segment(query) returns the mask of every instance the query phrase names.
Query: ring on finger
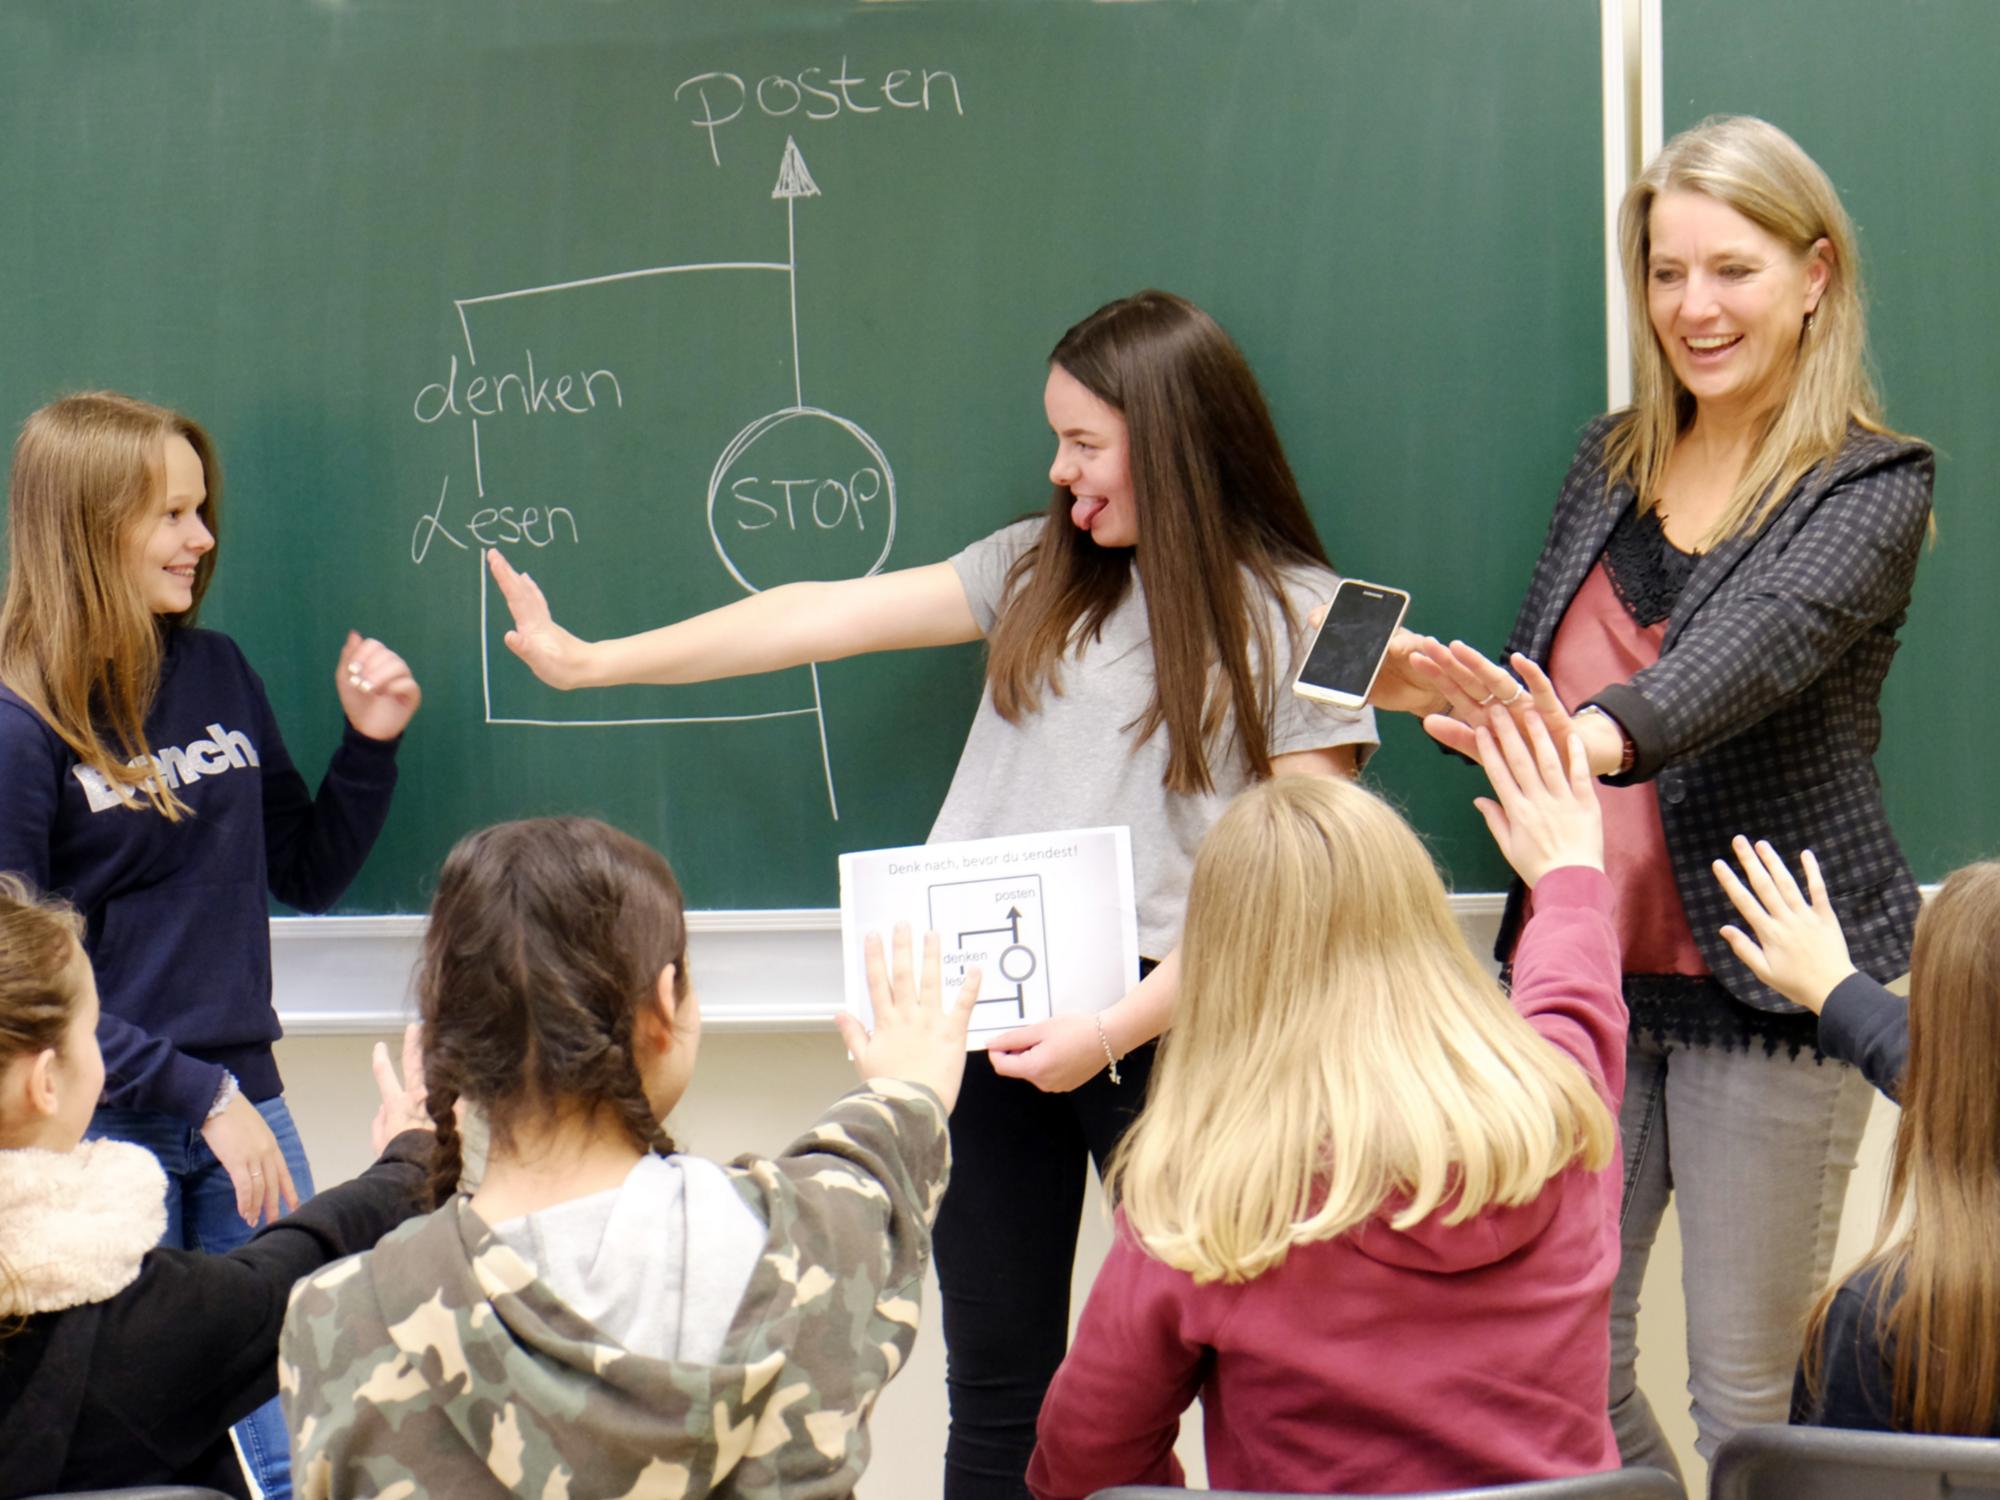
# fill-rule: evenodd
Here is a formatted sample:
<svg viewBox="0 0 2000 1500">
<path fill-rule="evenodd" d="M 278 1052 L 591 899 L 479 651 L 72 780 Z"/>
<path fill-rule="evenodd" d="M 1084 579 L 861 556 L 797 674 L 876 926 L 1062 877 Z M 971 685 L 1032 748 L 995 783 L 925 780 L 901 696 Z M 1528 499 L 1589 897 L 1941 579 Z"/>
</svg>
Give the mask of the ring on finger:
<svg viewBox="0 0 2000 1500">
<path fill-rule="evenodd" d="M 1494 703 L 1497 695 L 1489 694 L 1485 697 L 1475 702 L 1474 707 L 1483 709 Z"/>
</svg>

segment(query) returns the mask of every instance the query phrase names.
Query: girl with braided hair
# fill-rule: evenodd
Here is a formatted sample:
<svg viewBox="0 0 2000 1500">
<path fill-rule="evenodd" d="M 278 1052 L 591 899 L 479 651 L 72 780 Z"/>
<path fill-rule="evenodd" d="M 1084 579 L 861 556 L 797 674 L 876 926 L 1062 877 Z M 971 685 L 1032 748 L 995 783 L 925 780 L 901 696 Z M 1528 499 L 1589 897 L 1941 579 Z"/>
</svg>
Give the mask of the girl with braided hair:
<svg viewBox="0 0 2000 1500">
<path fill-rule="evenodd" d="M 636 840 L 595 820 L 567 818 L 501 824 L 464 838 L 443 865 L 417 977 L 430 1112 L 438 1133 L 432 1213 L 301 1286 L 281 1341 L 282 1390 L 294 1435 L 296 1484 L 306 1498 L 381 1493 L 409 1484 L 419 1493 L 758 1495 L 850 1493 L 869 1456 L 865 1416 L 914 1343 L 920 1286 L 949 1159 L 945 1118 L 958 1093 L 976 974 L 949 1007 L 941 1002 L 937 938 L 928 937 L 919 970 L 907 929 L 897 930 L 891 961 L 869 940 L 875 1033 L 843 1015 L 840 1028 L 863 1082 L 782 1155 L 723 1166 L 676 1152 L 660 1123 L 689 1085 L 700 1033 L 681 892 L 664 858 Z M 478 1110 L 491 1135 L 476 1186 L 465 1180 L 459 1104 Z"/>
</svg>

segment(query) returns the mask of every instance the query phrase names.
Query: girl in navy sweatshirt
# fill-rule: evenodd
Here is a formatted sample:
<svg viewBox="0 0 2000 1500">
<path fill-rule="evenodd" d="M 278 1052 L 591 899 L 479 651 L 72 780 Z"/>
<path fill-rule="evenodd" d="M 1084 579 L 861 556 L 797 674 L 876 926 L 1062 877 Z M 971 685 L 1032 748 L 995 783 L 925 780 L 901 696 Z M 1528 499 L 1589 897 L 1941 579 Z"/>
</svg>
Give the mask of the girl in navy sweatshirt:
<svg viewBox="0 0 2000 1500">
<path fill-rule="evenodd" d="M 1722 934 L 1759 980 L 1819 1016 L 1819 1041 L 1827 1054 L 1854 1062 L 1901 1104 L 1887 1201 L 1874 1244 L 1863 1263 L 1823 1293 L 1810 1318 L 1790 1416 L 1793 1423 L 1981 1437 L 2000 1435 L 2000 1100 L 1991 1077 L 2000 1049 L 2000 861 L 1976 862 L 1949 875 L 1917 919 L 1906 1003 L 1855 968 L 1814 853 L 1803 852 L 1804 889 L 1769 842 L 1733 841 L 1742 874 L 1718 860 L 1713 869 L 1744 922 Z"/>
<path fill-rule="evenodd" d="M 271 1048 L 281 1032 L 272 1004 L 266 893 L 302 910 L 326 910 L 359 870 L 384 821 L 395 780 L 395 745 L 421 698 L 406 664 L 381 643 L 351 635 L 340 651 L 334 683 L 349 725 L 316 796 L 288 757 L 261 683 L 232 640 L 193 626 L 215 566 L 221 478 L 209 436 L 188 417 L 111 392 L 59 399 L 29 417 L 15 447 L 8 497 L 9 568 L 0 617 L 0 867 L 71 901 L 86 919 L 84 945 L 98 973 L 106 1086 L 90 1132 L 151 1148 L 168 1175 L 164 1245 L 225 1252 L 312 1191 Z M 274 1403 L 239 1434 L 267 1495 L 287 1494 L 287 1440 Z"/>
</svg>

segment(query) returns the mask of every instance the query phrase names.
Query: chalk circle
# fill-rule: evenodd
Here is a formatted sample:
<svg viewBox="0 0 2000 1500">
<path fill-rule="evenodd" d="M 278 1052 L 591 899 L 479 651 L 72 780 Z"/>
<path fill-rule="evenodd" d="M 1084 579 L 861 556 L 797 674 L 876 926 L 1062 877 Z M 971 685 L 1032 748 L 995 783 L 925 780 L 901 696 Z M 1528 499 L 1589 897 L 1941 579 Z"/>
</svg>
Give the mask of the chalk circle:
<svg viewBox="0 0 2000 1500">
<path fill-rule="evenodd" d="M 1033 951 L 1025 945 L 1013 944 L 1002 950 L 996 964 L 1002 976 L 1007 980 L 1018 984 L 1024 981 L 1034 973 L 1037 965 L 1036 957 Z"/>
<path fill-rule="evenodd" d="M 796 420 L 831 425 L 834 435 L 822 430 L 813 435 L 820 441 L 842 433 L 859 447 L 881 476 L 881 495 L 866 497 L 871 505 L 878 498 L 886 503 L 886 518 L 879 555 L 855 577 L 871 575 L 881 570 L 892 548 L 896 524 L 895 480 L 884 451 L 858 424 L 823 409 L 807 406 L 791 406 L 762 416 L 741 430 L 723 450 L 711 473 L 707 491 L 707 525 L 718 556 L 733 577 L 749 592 L 760 592 L 765 587 L 790 579 L 769 579 L 764 583 L 753 582 L 748 570 L 732 554 L 718 522 L 717 506 L 732 472 L 759 442 Z M 824 572 L 810 576 L 825 578 Z"/>
</svg>

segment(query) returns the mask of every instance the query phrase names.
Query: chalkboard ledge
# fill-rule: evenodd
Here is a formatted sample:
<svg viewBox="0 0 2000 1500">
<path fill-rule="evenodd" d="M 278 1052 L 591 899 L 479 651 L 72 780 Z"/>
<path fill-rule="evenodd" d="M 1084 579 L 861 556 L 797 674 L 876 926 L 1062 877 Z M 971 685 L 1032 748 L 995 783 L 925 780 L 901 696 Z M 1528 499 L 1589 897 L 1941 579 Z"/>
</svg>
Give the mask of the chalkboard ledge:
<svg viewBox="0 0 2000 1500">
<path fill-rule="evenodd" d="M 837 908 L 689 912 L 690 968 L 700 996 L 704 1029 L 716 1032 L 796 1032 L 828 1029 L 840 1004 L 842 984 L 840 920 Z M 415 1014 L 409 986 L 426 919 L 416 915 L 274 918 L 271 923 L 276 1004 L 286 1034 L 295 1037 L 393 1033 Z M 1488 954 L 1504 905 L 1503 894 L 1469 893 L 1451 897 L 1452 908 L 1476 953 Z"/>
</svg>

